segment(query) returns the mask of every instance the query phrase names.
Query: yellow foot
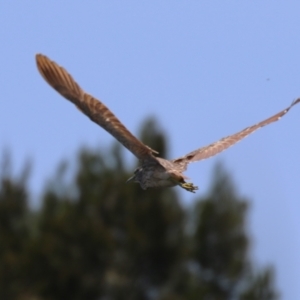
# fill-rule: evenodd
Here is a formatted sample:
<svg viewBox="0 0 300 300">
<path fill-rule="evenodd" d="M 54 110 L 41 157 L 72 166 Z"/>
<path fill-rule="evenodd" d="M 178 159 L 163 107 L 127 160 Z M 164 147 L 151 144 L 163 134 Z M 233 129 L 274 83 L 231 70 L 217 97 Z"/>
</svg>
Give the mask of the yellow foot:
<svg viewBox="0 0 300 300">
<path fill-rule="evenodd" d="M 193 185 L 192 183 L 182 182 L 184 183 L 180 183 L 179 185 L 186 190 L 190 192 L 196 193 L 195 192 L 195 190 L 198 190 L 198 187 Z"/>
</svg>

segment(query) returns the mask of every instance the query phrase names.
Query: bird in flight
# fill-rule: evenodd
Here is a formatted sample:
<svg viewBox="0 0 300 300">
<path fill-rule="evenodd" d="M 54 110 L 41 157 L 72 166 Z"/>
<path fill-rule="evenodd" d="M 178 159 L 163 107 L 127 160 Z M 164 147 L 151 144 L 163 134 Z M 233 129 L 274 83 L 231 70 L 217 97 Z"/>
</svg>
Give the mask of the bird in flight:
<svg viewBox="0 0 300 300">
<path fill-rule="evenodd" d="M 283 116 L 295 105 L 300 102 L 300 98 L 296 99 L 290 106 L 269 118 L 232 135 L 223 138 L 216 142 L 193 151 L 181 157 L 172 160 L 168 160 L 158 157 L 157 152 L 137 139 L 119 120 L 103 103 L 87 93 L 80 87 L 69 73 L 62 67 L 42 54 L 37 54 L 36 57 L 37 68 L 44 79 L 59 93 L 74 104 L 81 111 L 85 114 L 94 122 L 99 125 L 115 138 L 138 158 L 140 162 L 140 166 L 135 170 L 134 174 L 128 181 L 138 182 L 143 189 L 154 187 L 168 187 L 179 186 L 187 191 L 194 192 L 199 188 L 193 184 L 194 183 L 186 182 L 187 177 L 183 173 L 187 168 L 188 164 L 194 162 L 206 159 L 219 153 L 233 145 L 258 129 L 279 120 Z"/>
</svg>

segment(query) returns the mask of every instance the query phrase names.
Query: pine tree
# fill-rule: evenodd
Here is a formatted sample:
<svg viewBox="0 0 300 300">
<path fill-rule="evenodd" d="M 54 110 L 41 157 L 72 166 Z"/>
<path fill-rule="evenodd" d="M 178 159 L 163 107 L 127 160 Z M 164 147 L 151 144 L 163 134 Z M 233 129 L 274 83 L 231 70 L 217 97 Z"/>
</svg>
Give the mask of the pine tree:
<svg viewBox="0 0 300 300">
<path fill-rule="evenodd" d="M 76 165 L 76 170 L 68 181 L 63 174 L 68 174 L 68 166 L 65 162 L 59 166 L 57 175 L 48 185 L 41 197 L 41 209 L 31 210 L 27 205 L 28 189 L 25 181 L 3 175 L 0 187 L 0 299 L 36 300 L 65 299 L 161 300 L 238 299 L 246 300 L 254 299 L 276 299 L 277 295 L 273 281 L 274 271 L 270 268 L 260 269 L 256 273 L 249 254 L 249 241 L 245 225 L 247 210 L 247 201 L 239 196 L 228 174 L 221 168 L 217 166 L 212 182 L 212 187 L 206 196 L 196 200 L 191 213 L 182 208 L 176 189 L 154 189 L 142 190 L 138 184 L 125 184 L 126 180 L 133 172 L 124 161 L 122 149 L 117 143 L 106 153 L 102 150 L 82 149 L 74 162 L 68 165 Z M 154 120 L 149 120 L 142 126 L 141 139 L 152 148 L 158 150 L 163 157 L 167 156 L 165 137 Z M 188 220 L 192 220 L 192 231 L 187 225 Z"/>
<path fill-rule="evenodd" d="M 273 270 L 269 268 L 264 269 L 254 272 L 255 268 L 251 262 L 249 254 L 249 240 L 245 226 L 248 204 L 247 200 L 239 196 L 230 177 L 223 168 L 221 164 L 217 164 L 214 173 L 211 188 L 206 196 L 197 200 L 193 208 L 191 217 L 195 220 L 191 236 L 189 261 L 181 269 L 182 273 L 178 272 L 170 282 L 169 291 L 173 290 L 170 294 L 164 295 L 163 300 L 180 299 L 196 300 L 197 299 L 218 299 L 266 300 L 277 299 L 278 295 L 275 289 L 273 280 L 274 274 Z"/>
<path fill-rule="evenodd" d="M 24 277 L 24 263 L 26 259 L 25 255 L 26 249 L 26 243 L 29 237 L 28 218 L 28 192 L 26 188 L 26 181 L 29 170 L 29 165 L 25 166 L 19 177 L 13 178 L 12 174 L 10 158 L 7 151 L 3 156 L 2 167 L 0 173 L 0 299 L 14 299 L 23 291 L 25 287 L 22 280 Z"/>
</svg>

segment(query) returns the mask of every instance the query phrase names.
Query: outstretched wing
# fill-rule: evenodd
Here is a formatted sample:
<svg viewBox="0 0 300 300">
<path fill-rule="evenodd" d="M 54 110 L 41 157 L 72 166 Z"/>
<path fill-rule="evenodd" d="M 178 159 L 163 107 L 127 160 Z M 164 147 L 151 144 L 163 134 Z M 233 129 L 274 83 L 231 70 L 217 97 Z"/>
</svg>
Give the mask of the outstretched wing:
<svg viewBox="0 0 300 300">
<path fill-rule="evenodd" d="M 145 145 L 129 132 L 126 128 L 110 110 L 101 102 L 83 91 L 68 72 L 57 64 L 42 54 L 36 54 L 36 60 L 38 69 L 43 78 L 59 93 L 74 104 L 93 121 L 106 130 L 137 157 L 142 160 L 156 160 L 152 153 L 157 152 Z"/>
<path fill-rule="evenodd" d="M 201 160 L 206 159 L 219 153 L 225 150 L 241 140 L 260 128 L 276 121 L 277 121 L 288 112 L 291 108 L 293 106 L 300 102 L 300 98 L 298 98 L 287 108 L 278 113 L 271 117 L 259 123 L 252 126 L 248 127 L 241 131 L 237 133 L 230 136 L 225 137 L 218 141 L 209 145 L 198 149 L 182 157 L 172 160 L 172 162 L 176 163 L 181 169 L 182 172 L 187 168 L 187 164 Z"/>
</svg>

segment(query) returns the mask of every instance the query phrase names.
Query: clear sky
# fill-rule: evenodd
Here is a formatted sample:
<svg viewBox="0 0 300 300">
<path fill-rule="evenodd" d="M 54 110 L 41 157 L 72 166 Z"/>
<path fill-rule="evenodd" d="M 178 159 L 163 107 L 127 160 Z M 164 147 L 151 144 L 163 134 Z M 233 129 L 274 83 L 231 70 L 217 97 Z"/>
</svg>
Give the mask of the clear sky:
<svg viewBox="0 0 300 300">
<path fill-rule="evenodd" d="M 289 105 L 295 98 L 300 97 L 300 1 L 295 1 L 118 1 L 0 1 L 0 38 L 1 44 L 0 67 L 0 150 L 10 147 L 16 173 L 28 157 L 34 159 L 34 167 L 30 185 L 35 193 L 41 191 L 45 180 L 55 173 L 55 167 L 62 158 L 73 157 L 79 146 L 108 147 L 114 139 L 91 122 L 47 85 L 37 72 L 34 57 L 36 53 L 43 53 L 65 67 L 86 91 L 100 98 L 136 134 L 143 119 L 151 115 L 156 117 L 162 129 L 169 136 L 170 156 L 174 158 L 240 130 L 276 113 Z M 192 165 L 186 174 L 200 189 L 198 195 L 205 193 L 211 178 L 211 171 L 217 160 L 221 160 L 232 174 L 241 194 L 251 199 L 251 208 L 248 222 L 252 240 L 252 255 L 261 266 L 270 263 L 275 265 L 277 275 L 276 279 L 284 299 L 294 300 L 300 298 L 300 108 L 298 104 L 282 120 L 259 131 L 215 158 Z M 194 196 L 185 192 L 183 196 L 186 203 L 191 203 Z M 132 156 L 128 154 L 129 163 L 133 163 Z"/>
</svg>

